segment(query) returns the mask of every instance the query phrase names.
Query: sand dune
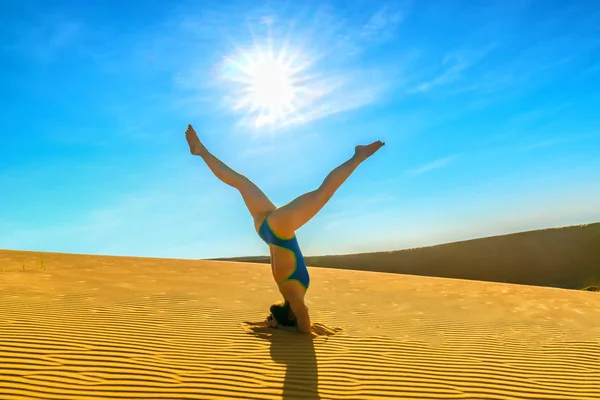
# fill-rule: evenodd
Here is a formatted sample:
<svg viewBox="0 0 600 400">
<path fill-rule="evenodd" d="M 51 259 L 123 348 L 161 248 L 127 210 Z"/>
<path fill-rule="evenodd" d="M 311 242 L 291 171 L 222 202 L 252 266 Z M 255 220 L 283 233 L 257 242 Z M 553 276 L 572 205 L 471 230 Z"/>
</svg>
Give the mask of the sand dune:
<svg viewBox="0 0 600 400">
<path fill-rule="evenodd" d="M 279 299 L 267 265 L 226 262 L 44 254 L 44 271 L 36 253 L 2 251 L 0 259 L 0 323 L 0 399 L 270 399 L 374 399 L 598 399 L 600 395 L 600 297 L 598 293 L 516 285 L 311 267 L 312 283 L 307 299 L 319 336 L 315 338 L 261 327 L 270 303 Z"/>
<path fill-rule="evenodd" d="M 311 266 L 396 273 L 415 275 L 477 280 L 574 289 L 581 289 L 587 286 L 600 284 L 600 223 L 532 231 L 458 242 L 428 247 L 386 252 L 306 257 L 307 264 Z M 214 260 L 268 263 L 269 257 L 254 257 L 220 258 Z"/>
</svg>

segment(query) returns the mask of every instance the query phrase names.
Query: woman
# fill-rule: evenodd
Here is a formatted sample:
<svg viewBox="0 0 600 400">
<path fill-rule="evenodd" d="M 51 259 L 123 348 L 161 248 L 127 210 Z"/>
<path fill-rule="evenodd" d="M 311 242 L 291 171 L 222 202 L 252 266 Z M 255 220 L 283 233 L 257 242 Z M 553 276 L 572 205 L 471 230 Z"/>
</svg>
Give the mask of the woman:
<svg viewBox="0 0 600 400">
<path fill-rule="evenodd" d="M 300 333 L 311 333 L 311 322 L 304 298 L 310 283 L 309 275 L 294 232 L 311 219 L 328 201 L 340 186 L 360 164 L 385 144 L 379 141 L 363 146 L 356 146 L 354 155 L 350 159 L 333 170 L 317 189 L 301 196 L 284 206 L 277 208 L 258 187 L 246 177 L 233 170 L 209 152 L 199 139 L 193 127 L 189 124 L 185 136 L 192 154 L 201 157 L 217 178 L 238 190 L 254 220 L 255 229 L 262 240 L 269 244 L 272 274 L 285 301 L 271 306 L 271 314 L 266 321 L 271 327 L 286 326 L 295 326 Z"/>
</svg>

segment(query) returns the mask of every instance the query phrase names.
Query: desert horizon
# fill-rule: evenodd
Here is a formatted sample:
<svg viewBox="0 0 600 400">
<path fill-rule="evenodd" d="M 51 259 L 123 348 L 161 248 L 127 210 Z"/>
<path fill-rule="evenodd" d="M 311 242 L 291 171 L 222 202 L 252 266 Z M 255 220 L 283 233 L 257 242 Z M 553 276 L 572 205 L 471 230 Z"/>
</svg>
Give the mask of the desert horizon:
<svg viewBox="0 0 600 400">
<path fill-rule="evenodd" d="M 600 221 L 567 226 L 561 226 L 489 236 L 406 249 L 360 253 L 329 255 L 304 255 L 308 265 L 315 268 L 326 268 L 343 269 L 462 279 L 554 287 L 568 289 L 582 289 L 589 286 L 600 284 Z M 269 256 L 220 257 L 203 259 L 132 256 L 115 256 L 107 254 L 89 254 L 0 249 L 0 251 L 27 254 L 38 254 L 42 259 L 44 254 L 53 254 L 114 257 L 131 259 L 144 258 L 155 259 L 225 261 L 249 263 L 270 263 Z M 35 264 L 29 256 L 29 263 Z M 480 268 L 484 264 L 489 268 Z"/>
</svg>

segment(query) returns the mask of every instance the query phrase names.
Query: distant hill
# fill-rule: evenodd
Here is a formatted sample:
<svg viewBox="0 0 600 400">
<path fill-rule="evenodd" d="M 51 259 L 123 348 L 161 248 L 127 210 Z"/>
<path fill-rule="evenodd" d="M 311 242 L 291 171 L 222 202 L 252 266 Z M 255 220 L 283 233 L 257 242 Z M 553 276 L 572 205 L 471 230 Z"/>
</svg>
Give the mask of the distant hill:
<svg viewBox="0 0 600 400">
<path fill-rule="evenodd" d="M 385 252 L 304 257 L 308 266 L 406 274 L 476 280 L 577 289 L 600 283 L 600 223 L 589 224 L 531 231 L 457 242 L 427 247 Z M 270 263 L 269 256 L 218 258 L 213 260 L 264 263 Z"/>
</svg>

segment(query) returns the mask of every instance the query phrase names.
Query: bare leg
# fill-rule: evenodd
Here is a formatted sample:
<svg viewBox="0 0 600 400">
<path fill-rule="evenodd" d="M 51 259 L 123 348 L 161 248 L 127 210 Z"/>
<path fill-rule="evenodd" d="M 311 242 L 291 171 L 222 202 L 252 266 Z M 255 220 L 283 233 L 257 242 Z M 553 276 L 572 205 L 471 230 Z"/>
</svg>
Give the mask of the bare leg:
<svg viewBox="0 0 600 400">
<path fill-rule="evenodd" d="M 293 236 L 294 232 L 316 215 L 329 200 L 337 190 L 360 164 L 382 147 L 385 143 L 378 141 L 365 146 L 357 146 L 353 157 L 330 172 L 318 189 L 307 193 L 297 198 L 284 206 L 281 207 L 269 215 L 269 224 L 277 234 L 286 238 Z"/>
<path fill-rule="evenodd" d="M 215 176 L 228 185 L 237 189 L 241 195 L 256 224 L 263 215 L 276 209 L 276 207 L 258 187 L 245 176 L 235 171 L 228 166 L 208 151 L 205 146 L 201 143 L 193 127 L 189 124 L 185 134 L 192 154 L 200 156 L 205 162 Z"/>
</svg>

